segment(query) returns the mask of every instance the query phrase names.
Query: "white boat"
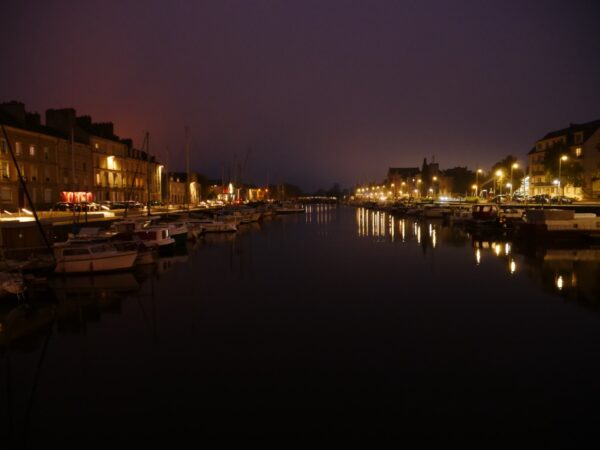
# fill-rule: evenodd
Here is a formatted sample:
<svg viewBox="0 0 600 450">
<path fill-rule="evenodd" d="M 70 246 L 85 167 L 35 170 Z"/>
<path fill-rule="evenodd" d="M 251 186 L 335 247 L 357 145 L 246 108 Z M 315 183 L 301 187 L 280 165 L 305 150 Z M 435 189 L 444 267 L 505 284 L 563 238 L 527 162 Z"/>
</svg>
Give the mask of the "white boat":
<svg viewBox="0 0 600 450">
<path fill-rule="evenodd" d="M 219 233 L 236 232 L 238 228 L 235 222 L 229 221 L 222 221 L 209 218 L 195 218 L 190 220 L 197 226 L 202 227 L 204 233 Z"/>
<path fill-rule="evenodd" d="M 138 254 L 137 250 L 121 250 L 117 248 L 112 244 L 107 242 L 93 243 L 87 243 L 54 246 L 54 252 L 57 264 L 56 263 L 55 272 L 60 273 L 86 273 L 130 269 L 134 264 Z"/>
<path fill-rule="evenodd" d="M 183 220 L 178 219 L 174 221 L 166 220 L 153 220 L 150 225 L 145 228 L 147 229 L 151 229 L 157 226 L 162 227 L 167 227 L 169 232 L 169 236 L 173 238 L 177 246 L 184 246 L 188 239 L 188 228 L 186 222 Z"/>
<path fill-rule="evenodd" d="M 472 219 L 472 207 L 469 205 L 465 206 L 457 206 L 453 208 L 451 213 L 448 217 L 450 224 L 462 224 Z"/>
<path fill-rule="evenodd" d="M 160 252 L 175 246 L 175 240 L 170 235 L 168 226 L 155 225 L 151 227 L 135 231 L 134 234 L 144 242 L 147 246 L 156 246 Z"/>
<path fill-rule="evenodd" d="M 584 239 L 600 237 L 600 217 L 593 213 L 576 213 L 572 210 L 547 208 L 549 209 L 526 209 L 523 223 L 517 224 L 517 234 L 520 238 L 531 239 L 550 239 L 554 240 L 571 239 Z"/>
</svg>

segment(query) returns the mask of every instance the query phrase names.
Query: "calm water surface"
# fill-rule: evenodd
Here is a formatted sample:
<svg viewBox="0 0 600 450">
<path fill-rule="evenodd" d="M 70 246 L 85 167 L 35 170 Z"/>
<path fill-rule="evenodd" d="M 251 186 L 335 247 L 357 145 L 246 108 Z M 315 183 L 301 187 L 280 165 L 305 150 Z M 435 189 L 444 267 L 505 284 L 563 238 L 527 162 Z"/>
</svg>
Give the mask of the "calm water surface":
<svg viewBox="0 0 600 450">
<path fill-rule="evenodd" d="M 8 301 L 3 302 L 0 365 L 0 439 L 15 444 L 78 439 L 83 443 L 116 438 L 137 441 L 220 433 L 411 432 L 452 435 L 493 434 L 516 431 L 538 432 L 546 439 L 576 439 L 595 429 L 599 418 L 600 387 L 600 249 L 523 248 L 500 237 L 472 237 L 463 230 L 435 222 L 418 223 L 359 208 L 312 205 L 304 215 L 278 217 L 245 228 L 234 235 L 210 235 L 179 254 L 132 273 L 54 278 L 32 298 L 29 310 Z"/>
</svg>

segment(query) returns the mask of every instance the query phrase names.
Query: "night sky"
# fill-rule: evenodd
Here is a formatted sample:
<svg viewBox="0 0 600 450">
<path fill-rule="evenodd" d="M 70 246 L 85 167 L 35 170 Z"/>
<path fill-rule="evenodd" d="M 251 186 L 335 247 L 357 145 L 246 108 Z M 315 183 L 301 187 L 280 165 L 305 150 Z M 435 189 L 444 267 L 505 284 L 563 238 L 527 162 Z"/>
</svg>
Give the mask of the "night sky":
<svg viewBox="0 0 600 450">
<path fill-rule="evenodd" d="M 510 153 L 524 161 L 527 152 L 544 133 L 576 123 L 600 119 L 600 7 L 598 1 L 309 1 L 52 1 L 46 2 L 21 0 L 2 4 L 0 34 L 0 101 L 21 100 L 29 110 L 43 114 L 47 108 L 71 107 L 98 122 L 113 121 L 117 135 L 131 138 L 140 147 L 146 130 L 151 134 L 151 151 L 172 170 L 184 170 L 185 125 L 190 129 L 191 169 L 215 178 L 245 160 L 244 180 L 256 183 L 291 182 L 309 191 L 339 183 L 346 188 L 358 182 L 383 179 L 389 166 L 420 166 L 424 157 L 439 162 L 441 168 L 462 166 L 486 168 Z"/>
</svg>

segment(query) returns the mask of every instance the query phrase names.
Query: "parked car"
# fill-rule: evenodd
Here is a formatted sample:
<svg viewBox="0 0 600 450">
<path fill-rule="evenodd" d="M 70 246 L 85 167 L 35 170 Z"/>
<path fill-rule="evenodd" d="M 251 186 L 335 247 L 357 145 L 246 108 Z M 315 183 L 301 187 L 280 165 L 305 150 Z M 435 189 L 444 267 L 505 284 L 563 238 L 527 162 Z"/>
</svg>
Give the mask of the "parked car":
<svg viewBox="0 0 600 450">
<path fill-rule="evenodd" d="M 534 203 L 549 204 L 550 202 L 550 196 L 546 194 L 540 194 L 532 196 L 528 200 L 529 202 Z"/>
<path fill-rule="evenodd" d="M 508 196 L 506 195 L 498 195 L 494 197 L 493 197 L 491 201 L 493 203 L 498 203 L 496 204 L 505 203 L 508 201 Z"/>
<path fill-rule="evenodd" d="M 554 196 L 550 199 L 551 203 L 560 204 L 572 204 L 574 200 L 573 198 L 562 195 L 556 195 L 558 196 Z"/>
<path fill-rule="evenodd" d="M 524 196 L 520 194 L 513 194 L 511 200 L 512 202 L 519 203 L 525 202 L 526 200 L 525 196 Z"/>
<path fill-rule="evenodd" d="M 54 211 L 72 211 L 73 209 L 73 203 L 65 202 L 57 202 L 52 209 Z"/>
<path fill-rule="evenodd" d="M 74 211 L 84 211 L 88 212 L 93 211 L 97 211 L 101 208 L 100 207 L 97 203 L 93 202 L 82 202 L 73 204 Z"/>
</svg>

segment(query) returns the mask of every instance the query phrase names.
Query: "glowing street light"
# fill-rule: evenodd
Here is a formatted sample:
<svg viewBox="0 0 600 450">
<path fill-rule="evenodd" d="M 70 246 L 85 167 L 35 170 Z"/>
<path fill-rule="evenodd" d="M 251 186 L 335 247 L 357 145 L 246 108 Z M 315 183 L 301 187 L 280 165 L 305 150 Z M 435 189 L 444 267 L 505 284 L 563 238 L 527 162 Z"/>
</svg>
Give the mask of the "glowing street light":
<svg viewBox="0 0 600 450">
<path fill-rule="evenodd" d="M 502 193 L 502 187 L 501 180 L 503 176 L 503 174 L 502 170 L 498 170 L 496 171 L 496 175 L 498 178 L 497 185 L 499 185 L 500 189 L 500 196 Z"/>
<path fill-rule="evenodd" d="M 565 161 L 569 158 L 565 155 L 562 155 L 559 159 L 559 163 L 558 182 L 558 186 L 559 194 L 562 195 L 563 195 L 563 193 L 561 187 L 562 186 L 561 181 L 561 169 L 562 161 Z"/>
<path fill-rule="evenodd" d="M 483 172 L 482 169 L 477 169 L 476 171 L 476 175 L 475 190 L 475 196 L 478 196 L 478 178 L 479 174 Z"/>
</svg>

